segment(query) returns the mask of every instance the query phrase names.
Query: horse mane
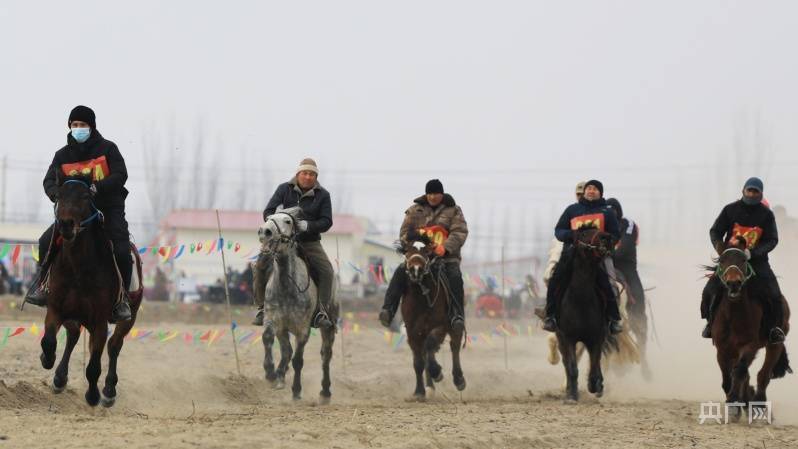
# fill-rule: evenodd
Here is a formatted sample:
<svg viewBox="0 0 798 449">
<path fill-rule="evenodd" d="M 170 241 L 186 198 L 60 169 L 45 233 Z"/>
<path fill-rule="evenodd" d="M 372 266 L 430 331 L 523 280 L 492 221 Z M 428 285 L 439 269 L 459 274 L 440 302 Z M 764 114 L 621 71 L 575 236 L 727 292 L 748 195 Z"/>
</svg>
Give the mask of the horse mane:
<svg viewBox="0 0 798 449">
<path fill-rule="evenodd" d="M 62 186 L 68 181 L 79 181 L 87 185 L 87 186 L 93 184 L 93 179 L 91 175 L 81 174 L 76 175 L 61 177 L 58 178 L 58 186 Z"/>
<path fill-rule="evenodd" d="M 394 242 L 394 248 L 399 254 L 403 255 L 407 252 L 414 242 L 420 242 L 428 245 L 432 243 L 432 241 L 428 235 L 420 233 L 416 230 L 412 229 L 414 230 L 409 231 L 405 239 L 401 239 Z"/>
</svg>

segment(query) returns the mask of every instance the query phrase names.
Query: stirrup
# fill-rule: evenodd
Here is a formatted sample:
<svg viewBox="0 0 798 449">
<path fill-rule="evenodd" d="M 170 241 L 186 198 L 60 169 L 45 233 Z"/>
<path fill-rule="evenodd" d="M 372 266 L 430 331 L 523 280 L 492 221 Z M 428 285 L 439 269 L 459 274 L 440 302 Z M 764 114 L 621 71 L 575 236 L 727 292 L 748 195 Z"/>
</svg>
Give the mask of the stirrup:
<svg viewBox="0 0 798 449">
<path fill-rule="evenodd" d="M 127 292 L 123 290 L 123 296 L 121 300 L 115 304 L 112 310 L 110 320 L 109 318 L 109 323 L 114 324 L 121 322 L 128 321 L 132 319 L 132 314 L 129 297 Z"/>
<path fill-rule="evenodd" d="M 709 323 L 707 323 L 701 334 L 703 338 L 712 338 L 711 331 L 711 324 Z"/>
<path fill-rule="evenodd" d="M 545 317 L 543 321 L 543 329 L 549 332 L 556 332 L 557 328 L 556 318 L 550 316 L 549 317 Z"/>
<path fill-rule="evenodd" d="M 379 313 L 379 320 L 382 325 L 387 328 L 390 328 L 394 317 L 390 310 L 383 308 Z"/>
<path fill-rule="evenodd" d="M 321 309 L 316 315 L 313 320 L 312 327 L 318 328 L 322 328 L 327 329 L 333 327 L 333 324 L 330 319 L 326 312 Z"/>
<path fill-rule="evenodd" d="M 450 325 L 453 331 L 463 331 L 465 328 L 465 322 L 464 317 L 458 315 L 452 318 L 451 321 Z"/>
<path fill-rule="evenodd" d="M 780 327 L 776 326 L 770 330 L 768 340 L 769 344 L 776 344 L 783 343 L 785 339 L 785 335 L 783 331 Z"/>
<path fill-rule="evenodd" d="M 259 307 L 255 317 L 253 320 L 252 325 L 258 326 L 262 326 L 264 323 L 264 317 L 265 313 L 263 307 Z"/>
</svg>

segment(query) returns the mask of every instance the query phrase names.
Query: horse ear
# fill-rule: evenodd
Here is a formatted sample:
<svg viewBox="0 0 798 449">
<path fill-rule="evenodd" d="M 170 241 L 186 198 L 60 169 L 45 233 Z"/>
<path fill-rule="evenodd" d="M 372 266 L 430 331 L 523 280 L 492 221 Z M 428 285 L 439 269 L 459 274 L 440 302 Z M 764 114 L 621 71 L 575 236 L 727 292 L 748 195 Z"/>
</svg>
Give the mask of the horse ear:
<svg viewBox="0 0 798 449">
<path fill-rule="evenodd" d="M 742 236 L 735 236 L 731 242 L 731 246 L 737 248 L 741 250 L 745 250 L 747 247 L 747 240 Z"/>
</svg>

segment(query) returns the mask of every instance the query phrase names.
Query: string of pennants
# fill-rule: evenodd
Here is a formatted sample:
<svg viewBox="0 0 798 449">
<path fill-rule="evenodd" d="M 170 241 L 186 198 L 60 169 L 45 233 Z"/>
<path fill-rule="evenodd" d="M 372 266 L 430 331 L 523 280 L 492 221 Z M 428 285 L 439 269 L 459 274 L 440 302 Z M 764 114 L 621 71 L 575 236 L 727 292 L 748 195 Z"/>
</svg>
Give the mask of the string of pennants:
<svg viewBox="0 0 798 449">
<path fill-rule="evenodd" d="M 181 341 L 187 345 L 210 347 L 226 335 L 229 329 L 221 328 L 191 331 L 159 330 L 146 330 L 133 327 L 125 339 L 129 341 L 150 342 L 164 343 Z M 521 325 L 502 322 L 489 331 L 468 336 L 468 343 L 473 344 L 483 343 L 493 346 L 493 338 L 514 337 L 524 335 L 531 336 L 533 332 L 533 325 L 528 325 L 525 332 Z M 346 335 L 356 335 L 372 333 L 382 337 L 387 344 L 395 350 L 399 350 L 406 339 L 405 334 L 392 332 L 376 328 L 370 330 L 356 322 L 343 320 L 339 325 L 342 333 Z M 44 335 L 44 330 L 35 324 L 29 326 L 7 327 L 0 328 L 0 349 L 4 348 L 12 337 L 31 337 L 41 341 Z M 258 329 L 244 332 L 236 338 L 240 345 L 254 345 L 261 342 L 262 330 Z M 63 344 L 66 337 L 66 330 L 62 328 L 57 336 L 58 343 Z M 311 336 L 317 336 L 319 332 L 315 329 L 311 329 Z M 234 321 L 232 329 L 239 327 Z M 109 328 L 109 337 L 112 332 Z M 86 332 L 82 327 L 81 332 Z"/>
<path fill-rule="evenodd" d="M 203 241 L 184 244 L 146 246 L 138 248 L 139 255 L 150 255 L 158 258 L 161 263 L 165 263 L 170 260 L 177 260 L 187 255 L 203 254 L 208 255 L 219 252 L 223 249 L 239 255 L 241 259 L 252 261 L 256 260 L 259 254 L 259 246 L 255 246 L 247 250 L 240 242 L 227 241 L 221 239 Z M 390 282 L 394 269 L 380 265 L 359 266 L 348 260 L 343 266 L 361 275 L 369 273 L 378 285 Z M 39 259 L 38 244 L 5 243 L 0 246 L 0 260 L 8 256 L 10 257 L 12 264 L 17 264 L 25 248 L 30 246 L 30 254 L 37 263 Z M 483 290 L 489 287 L 495 288 L 499 282 L 499 277 L 491 275 L 484 276 L 467 273 L 463 273 L 464 281 L 470 282 L 472 286 Z M 511 285 L 515 284 L 514 280 L 505 276 L 504 280 Z"/>
</svg>

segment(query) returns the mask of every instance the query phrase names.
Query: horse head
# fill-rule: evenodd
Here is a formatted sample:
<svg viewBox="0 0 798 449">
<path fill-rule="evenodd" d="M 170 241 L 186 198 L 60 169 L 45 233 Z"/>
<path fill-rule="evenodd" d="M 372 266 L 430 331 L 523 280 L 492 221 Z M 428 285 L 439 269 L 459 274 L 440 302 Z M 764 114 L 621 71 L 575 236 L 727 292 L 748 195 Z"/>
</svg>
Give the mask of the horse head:
<svg viewBox="0 0 798 449">
<path fill-rule="evenodd" d="M 399 253 L 404 255 L 407 274 L 412 282 L 417 283 L 429 272 L 430 263 L 434 255 L 434 244 L 427 235 L 416 233 L 411 233 L 402 241 L 397 249 Z"/>
<path fill-rule="evenodd" d="M 92 178 L 86 177 L 68 177 L 63 180 L 58 189 L 58 197 L 55 212 L 56 223 L 62 237 L 68 242 L 74 241 L 78 234 L 85 229 L 91 222 L 100 217 L 100 213 L 94 205 L 90 188 Z"/>
<path fill-rule="evenodd" d="M 612 252 L 612 237 L 610 234 L 591 226 L 584 226 L 574 231 L 574 244 L 579 252 L 586 256 L 599 260 L 604 258 Z"/>
<path fill-rule="evenodd" d="M 733 239 L 729 243 L 718 259 L 717 274 L 721 281 L 728 291 L 730 300 L 734 301 L 739 300 L 742 289 L 745 283 L 754 275 L 753 270 L 748 262 L 750 255 L 747 249 L 747 243 L 744 238 L 738 237 Z"/>
<path fill-rule="evenodd" d="M 259 239 L 263 246 L 267 246 L 276 254 L 286 250 L 294 244 L 297 231 L 297 221 L 302 218 L 302 212 L 299 207 L 287 208 L 274 213 L 266 218 L 266 222 L 260 226 L 258 233 Z"/>
</svg>

